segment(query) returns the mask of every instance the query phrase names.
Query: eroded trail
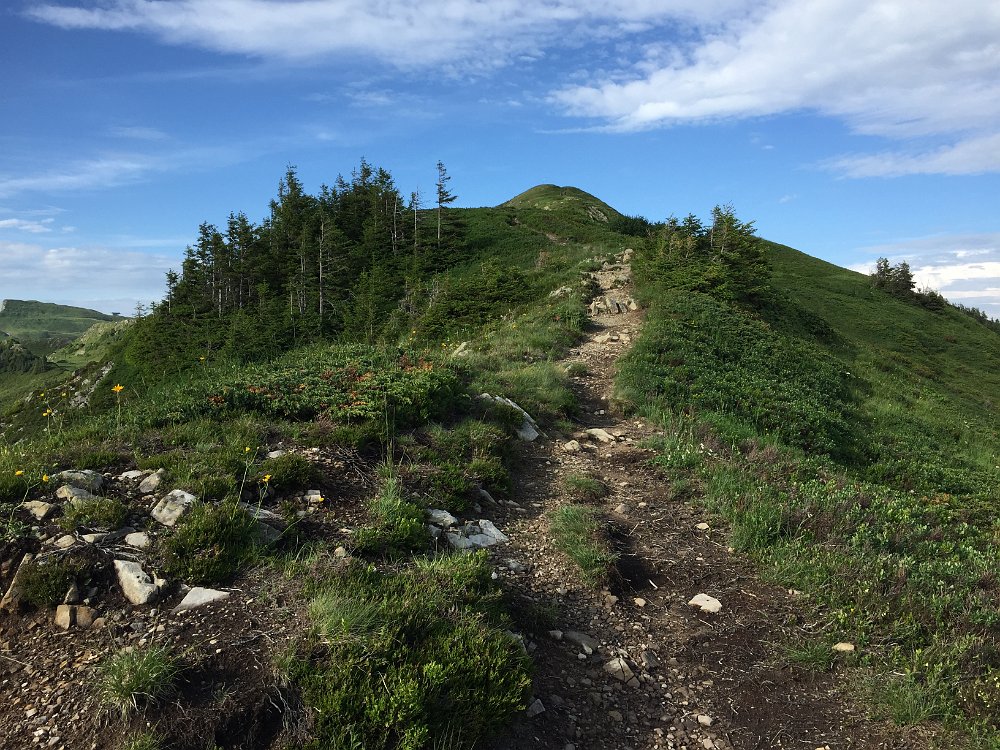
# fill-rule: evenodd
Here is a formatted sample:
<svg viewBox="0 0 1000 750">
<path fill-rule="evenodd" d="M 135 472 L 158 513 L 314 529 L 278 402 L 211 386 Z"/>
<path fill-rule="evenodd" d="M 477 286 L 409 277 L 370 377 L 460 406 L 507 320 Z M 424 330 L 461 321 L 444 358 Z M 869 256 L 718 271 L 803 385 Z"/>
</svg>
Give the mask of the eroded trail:
<svg viewBox="0 0 1000 750">
<path fill-rule="evenodd" d="M 615 415 L 609 403 L 616 361 L 639 332 L 642 313 L 629 307 L 631 280 L 628 262 L 618 262 L 594 274 L 602 295 L 591 308 L 592 331 L 565 361 L 585 364 L 587 372 L 572 381 L 581 407 L 577 435 L 552 436 L 524 448 L 515 506 L 507 506 L 501 521 L 512 542 L 497 553 L 520 606 L 529 611 L 556 612 L 551 632 L 527 644 L 536 665 L 535 704 L 493 748 L 554 748 L 560 750 L 665 748 L 755 750 L 767 748 L 845 749 L 922 747 L 920 740 L 868 719 L 843 696 L 836 674 L 818 674 L 789 666 L 782 658 L 781 640 L 806 626 L 803 606 L 792 592 L 760 582 L 750 560 L 728 548 L 726 532 L 693 499 L 671 495 L 670 483 L 647 463 L 654 453 L 641 445 L 657 431 L 643 421 Z M 616 579 L 608 589 L 596 590 L 581 580 L 578 569 L 552 545 L 548 512 L 569 501 L 562 480 L 570 474 L 594 477 L 608 486 L 609 494 L 595 503 L 609 523 L 613 542 L 621 555 Z M 710 615 L 687 603 L 700 592 L 721 601 L 722 611 Z M 601 427 L 609 436 L 584 433 Z"/>
</svg>

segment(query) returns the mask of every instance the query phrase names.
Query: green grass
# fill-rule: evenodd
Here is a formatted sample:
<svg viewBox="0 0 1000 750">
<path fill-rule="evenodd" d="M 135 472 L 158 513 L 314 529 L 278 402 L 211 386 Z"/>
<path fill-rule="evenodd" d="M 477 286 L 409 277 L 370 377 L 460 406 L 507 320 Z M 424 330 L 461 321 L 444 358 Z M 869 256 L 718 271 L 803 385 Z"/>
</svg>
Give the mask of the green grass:
<svg viewBox="0 0 1000 750">
<path fill-rule="evenodd" d="M 257 520 L 233 500 L 216 505 L 200 502 L 193 505 L 174 531 L 161 542 L 165 568 L 168 573 L 190 583 L 212 585 L 226 582 L 238 572 L 257 559 L 260 544 Z"/>
<path fill-rule="evenodd" d="M 617 560 L 617 556 L 602 538 L 602 529 L 599 514 L 593 507 L 574 505 L 563 505 L 550 514 L 550 528 L 557 548 L 573 560 L 579 567 L 583 578 L 592 585 L 599 586 L 607 581 L 612 567 Z"/>
<path fill-rule="evenodd" d="M 590 476 L 575 474 L 568 474 L 563 477 L 562 483 L 564 490 L 569 496 L 578 501 L 593 503 L 607 496 L 610 489 L 600 480 Z"/>
<path fill-rule="evenodd" d="M 168 646 L 147 645 L 119 651 L 107 657 L 98 667 L 97 691 L 99 700 L 105 707 L 113 710 L 126 717 L 147 705 L 158 703 L 173 691 L 176 678 L 181 670 L 180 663 Z"/>
<path fill-rule="evenodd" d="M 767 578 L 807 592 L 826 612 L 828 632 L 859 645 L 864 669 L 877 671 L 876 705 L 897 723 L 942 722 L 952 729 L 972 733 L 983 746 L 996 746 L 1000 652 L 996 644 L 1000 605 L 994 594 L 998 565 L 996 511 L 1000 481 L 995 404 L 1000 403 L 1000 376 L 990 364 L 1000 353 L 1000 335 L 953 309 L 933 312 L 872 289 L 867 278 L 779 246 L 770 246 L 774 291 L 755 309 L 741 308 L 701 294 L 679 294 L 646 274 L 642 291 L 651 304 L 645 329 L 620 368 L 617 387 L 624 401 L 663 429 L 654 462 L 671 482 L 684 482 L 692 494 L 728 520 L 732 545 L 757 557 Z M 830 665 L 827 636 L 815 641 L 789 645 L 789 660 L 823 670 Z"/>
<path fill-rule="evenodd" d="M 385 478 L 379 491 L 368 504 L 372 522 L 358 530 L 354 538 L 354 546 L 359 552 L 375 552 L 393 557 L 402 557 L 428 548 L 430 540 L 422 509 L 404 497 L 402 484 L 392 469 Z"/>
<path fill-rule="evenodd" d="M 358 563 L 342 575 L 321 584 L 310 605 L 310 613 L 325 651 L 312 650 L 310 658 L 284 659 L 284 669 L 316 714 L 316 738 L 309 748 L 332 747 L 396 748 L 414 750 L 433 746 L 470 748 L 494 732 L 524 706 L 530 684 L 526 656 L 518 642 L 505 632 L 506 620 L 498 613 L 499 594 L 485 554 L 443 556 L 396 572 L 381 572 Z"/>
<path fill-rule="evenodd" d="M 64 530 L 71 531 L 81 527 L 112 531 L 118 529 L 127 517 L 127 508 L 121 501 L 115 498 L 96 498 L 81 500 L 66 504 L 59 524 Z"/>
</svg>

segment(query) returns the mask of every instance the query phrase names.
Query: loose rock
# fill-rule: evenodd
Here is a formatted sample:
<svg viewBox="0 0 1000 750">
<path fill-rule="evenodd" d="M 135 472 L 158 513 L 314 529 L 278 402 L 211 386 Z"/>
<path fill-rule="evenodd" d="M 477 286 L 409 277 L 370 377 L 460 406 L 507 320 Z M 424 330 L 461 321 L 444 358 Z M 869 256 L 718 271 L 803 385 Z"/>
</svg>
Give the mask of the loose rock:
<svg viewBox="0 0 1000 750">
<path fill-rule="evenodd" d="M 723 609 L 721 602 L 713 597 L 703 593 L 699 593 L 688 602 L 688 605 L 698 607 L 701 611 L 714 614 L 719 612 Z"/>
</svg>

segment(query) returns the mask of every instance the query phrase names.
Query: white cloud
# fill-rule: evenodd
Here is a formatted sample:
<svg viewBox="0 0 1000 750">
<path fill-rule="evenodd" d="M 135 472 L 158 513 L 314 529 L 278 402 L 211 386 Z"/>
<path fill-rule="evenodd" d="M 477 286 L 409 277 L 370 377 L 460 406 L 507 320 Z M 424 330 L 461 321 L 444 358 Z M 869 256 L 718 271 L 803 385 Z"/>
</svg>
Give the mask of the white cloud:
<svg viewBox="0 0 1000 750">
<path fill-rule="evenodd" d="M 866 274 L 872 271 L 876 257 L 886 257 L 893 264 L 903 261 L 909 263 L 918 287 L 929 287 L 942 293 L 947 299 L 982 309 L 993 317 L 1000 318 L 1000 232 L 937 235 L 900 241 L 864 248 L 860 251 L 871 259 L 866 262 L 853 264 L 850 269 Z"/>
<path fill-rule="evenodd" d="M 52 231 L 51 225 L 54 220 L 50 218 L 38 221 L 14 218 L 0 219 L 0 230 L 12 230 L 36 234 L 41 233 L 47 233 Z"/>
<path fill-rule="evenodd" d="M 115 137 L 119 138 L 149 141 L 161 141 L 170 138 L 166 133 L 156 128 L 140 126 L 117 126 L 110 129 L 110 134 Z"/>
<path fill-rule="evenodd" d="M 890 152 L 842 157 L 827 162 L 827 166 L 850 177 L 885 177 L 918 174 L 939 174 L 944 175 L 981 174 L 1000 171 L 1000 132 L 990 135 L 966 138 L 952 145 L 943 146 L 927 152 Z"/>
<path fill-rule="evenodd" d="M 335 3 L 324 0 L 113 0 L 96 9 L 54 4 L 37 5 L 28 11 L 30 17 L 68 29 L 100 29 L 149 33 L 168 43 L 193 45 L 225 53 L 298 60 L 337 55 L 367 54 L 399 67 L 460 62 L 468 66 L 489 67 L 537 53 L 541 45 L 575 35 L 628 35 L 670 18 L 693 22 L 716 22 L 741 8 L 746 0 L 539 0 L 529 3 L 518 0 L 447 0 L 431 3 L 414 3 L 409 0 L 341 0 Z"/>
<path fill-rule="evenodd" d="M 761 116 L 809 110 L 844 120 L 855 132 L 895 139 L 927 139 L 938 141 L 929 148 L 841 160 L 833 165 L 853 176 L 929 173 L 960 174 L 998 170 L 997 135 L 1000 112 L 1000 5 L 992 0 L 960 0 L 956 2 L 897 0 L 774 0 L 754 16 L 739 18 L 713 33 L 704 31 L 686 48 L 674 48 L 673 55 L 650 70 L 648 64 L 612 79 L 561 89 L 553 97 L 572 114 L 600 118 L 612 129 L 634 130 L 677 123 Z"/>
<path fill-rule="evenodd" d="M 58 169 L 54 169 L 31 175 L 15 176 L 0 176 L 0 196 L 8 196 L 30 191 L 45 192 L 54 192 L 116 186 L 136 181 L 154 169 L 162 168 L 162 163 L 154 157 L 135 155 L 119 155 L 99 157 L 75 162 Z"/>
<path fill-rule="evenodd" d="M 139 300 L 145 304 L 162 298 L 165 290 L 164 274 L 170 267 L 179 267 L 180 257 L 104 247 L 50 247 L 38 243 L 0 242 L 0 256 L 3 260 L 3 272 L 0 276 L 0 298 L 32 299 L 91 307 L 107 312 L 115 310 L 128 314 Z"/>
<path fill-rule="evenodd" d="M 59 166 L 42 169 L 32 174 L 10 175 L 0 174 L 0 197 L 8 197 L 28 192 L 47 193 L 109 188 L 141 182 L 153 174 L 185 170 L 203 170 L 235 163 L 289 141 L 284 135 L 255 142 L 230 142 L 223 145 L 167 149 L 160 149 L 148 152 L 110 153 L 70 162 L 59 162 Z"/>
</svg>

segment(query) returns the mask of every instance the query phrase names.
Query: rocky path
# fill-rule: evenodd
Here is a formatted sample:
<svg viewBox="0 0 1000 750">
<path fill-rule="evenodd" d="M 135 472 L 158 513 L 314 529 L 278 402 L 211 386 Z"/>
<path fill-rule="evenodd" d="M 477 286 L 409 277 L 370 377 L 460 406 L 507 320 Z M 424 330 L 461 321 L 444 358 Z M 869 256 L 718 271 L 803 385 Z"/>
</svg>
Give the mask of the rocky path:
<svg viewBox="0 0 1000 750">
<path fill-rule="evenodd" d="M 591 307 L 592 331 L 565 361 L 584 364 L 587 372 L 572 381 L 580 404 L 579 432 L 525 446 L 517 501 L 501 524 L 512 540 L 499 554 L 506 559 L 504 571 L 520 608 L 552 617 L 551 632 L 527 644 L 536 664 L 535 703 L 493 750 L 541 748 L 560 750 L 675 748 L 679 750 L 760 750 L 775 748 L 830 750 L 923 747 L 919 739 L 868 719 L 845 696 L 837 674 L 819 674 L 787 665 L 781 642 L 806 630 L 805 608 L 794 592 L 761 583 L 750 561 L 727 546 L 727 530 L 692 499 L 673 495 L 669 482 L 647 465 L 652 453 L 642 442 L 657 433 L 649 424 L 616 415 L 609 402 L 616 362 L 639 331 L 642 315 L 628 304 L 631 280 L 628 256 L 594 274 L 603 294 Z M 597 504 L 609 524 L 611 540 L 621 554 L 617 577 L 608 589 L 597 590 L 583 582 L 573 564 L 552 545 L 547 512 L 568 501 L 562 479 L 570 473 L 600 479 L 611 491 Z M 720 601 L 722 611 L 712 614 L 688 603 L 700 593 Z"/>
</svg>

